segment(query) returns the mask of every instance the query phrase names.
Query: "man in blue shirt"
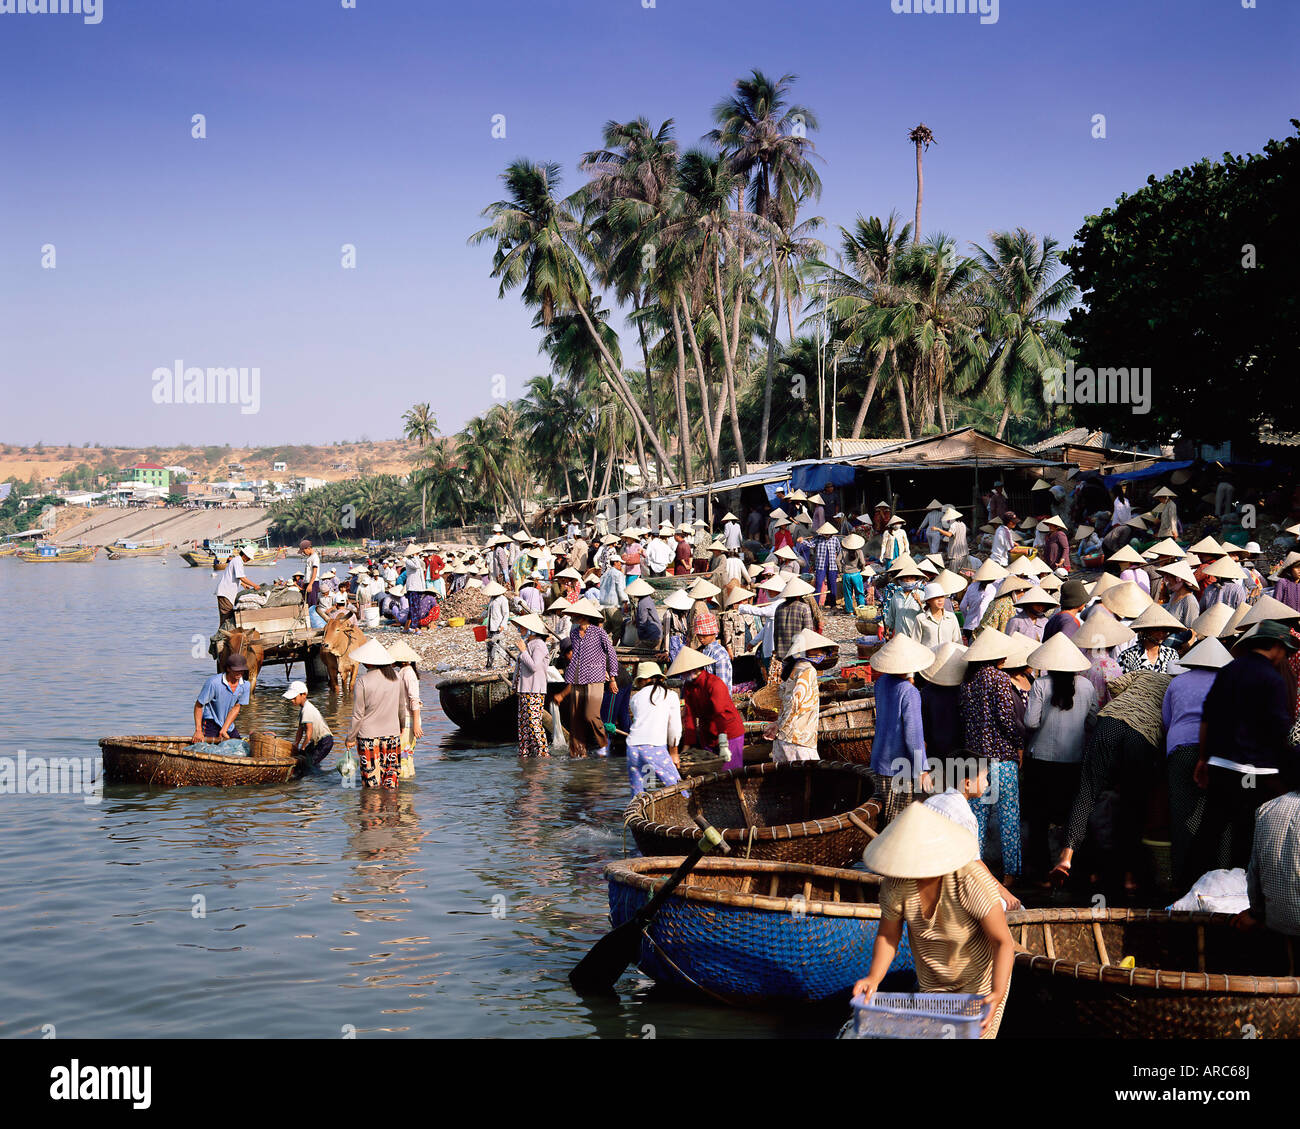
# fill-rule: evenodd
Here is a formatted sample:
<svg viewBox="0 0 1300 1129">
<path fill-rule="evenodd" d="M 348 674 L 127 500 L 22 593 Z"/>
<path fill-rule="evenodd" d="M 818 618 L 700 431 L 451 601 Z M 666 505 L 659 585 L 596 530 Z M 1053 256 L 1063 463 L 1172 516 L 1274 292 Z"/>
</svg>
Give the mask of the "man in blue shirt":
<svg viewBox="0 0 1300 1129">
<path fill-rule="evenodd" d="M 241 707 L 249 702 L 249 687 L 246 677 L 248 670 L 247 659 L 241 654 L 234 654 L 227 659 L 225 672 L 216 674 L 206 680 L 194 705 L 194 727 L 193 744 L 208 741 L 220 742 L 241 736 L 234 724 Z"/>
</svg>

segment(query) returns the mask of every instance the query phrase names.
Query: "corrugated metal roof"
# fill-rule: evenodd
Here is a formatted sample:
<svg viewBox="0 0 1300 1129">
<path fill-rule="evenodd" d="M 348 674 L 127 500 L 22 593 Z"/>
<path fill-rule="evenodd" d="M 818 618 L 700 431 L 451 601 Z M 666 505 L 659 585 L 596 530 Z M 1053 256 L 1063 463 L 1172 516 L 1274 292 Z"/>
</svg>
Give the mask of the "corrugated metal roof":
<svg viewBox="0 0 1300 1129">
<path fill-rule="evenodd" d="M 1033 453 L 1038 453 L 1068 445 L 1100 448 L 1104 446 L 1104 433 L 1100 431 L 1090 431 L 1086 428 L 1077 427 L 1025 446 L 1025 449 Z"/>
<path fill-rule="evenodd" d="M 828 453 L 833 458 L 875 453 L 893 447 L 901 445 L 906 441 L 900 437 L 894 438 L 880 438 L 836 439 L 827 441 Z"/>
</svg>

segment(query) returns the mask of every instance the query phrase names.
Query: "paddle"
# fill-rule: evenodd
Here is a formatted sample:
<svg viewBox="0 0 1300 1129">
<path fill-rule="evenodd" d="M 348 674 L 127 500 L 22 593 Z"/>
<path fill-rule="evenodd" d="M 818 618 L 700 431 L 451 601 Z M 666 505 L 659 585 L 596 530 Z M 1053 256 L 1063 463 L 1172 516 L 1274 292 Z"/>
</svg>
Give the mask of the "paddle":
<svg viewBox="0 0 1300 1129">
<path fill-rule="evenodd" d="M 571 985 L 581 994 L 609 994 L 624 971 L 639 955 L 642 931 L 653 920 L 663 903 L 692 870 L 704 854 L 716 849 L 729 854 L 730 849 L 721 836 L 700 814 L 691 816 L 703 834 L 680 865 L 656 891 L 646 904 L 631 918 L 600 939 L 569 974 Z"/>
</svg>

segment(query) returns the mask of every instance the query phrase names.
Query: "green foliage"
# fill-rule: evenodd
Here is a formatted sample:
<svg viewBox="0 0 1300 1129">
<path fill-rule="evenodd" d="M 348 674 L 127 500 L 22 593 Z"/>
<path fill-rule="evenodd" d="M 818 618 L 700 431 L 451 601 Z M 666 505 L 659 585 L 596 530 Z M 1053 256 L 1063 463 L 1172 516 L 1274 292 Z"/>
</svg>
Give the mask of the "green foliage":
<svg viewBox="0 0 1300 1129">
<path fill-rule="evenodd" d="M 1250 439 L 1266 419 L 1290 428 L 1300 401 L 1293 365 L 1300 350 L 1300 294 L 1291 272 L 1299 242 L 1296 202 L 1300 195 L 1300 136 L 1268 141 L 1262 153 L 1242 157 L 1225 154 L 1221 162 L 1205 160 L 1158 179 L 1153 175 L 1137 193 L 1121 196 L 1113 207 L 1086 219 L 1065 259 L 1082 291 L 1083 304 L 1072 312 L 1065 325 L 1083 367 L 1151 367 L 1151 414 L 1134 415 L 1129 406 L 1076 405 L 1075 414 L 1083 425 L 1105 428 L 1124 438 L 1168 438 L 1174 433 L 1209 441 Z"/>
</svg>

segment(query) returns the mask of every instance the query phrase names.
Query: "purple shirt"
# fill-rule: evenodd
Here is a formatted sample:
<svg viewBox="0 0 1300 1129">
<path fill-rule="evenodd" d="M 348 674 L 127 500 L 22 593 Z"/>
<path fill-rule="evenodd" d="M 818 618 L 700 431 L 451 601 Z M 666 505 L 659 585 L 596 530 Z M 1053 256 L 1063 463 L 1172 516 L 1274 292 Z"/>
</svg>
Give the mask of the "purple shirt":
<svg viewBox="0 0 1300 1129">
<path fill-rule="evenodd" d="M 584 634 L 580 636 L 578 627 L 573 628 L 570 635 L 572 651 L 565 675 L 565 681 L 572 684 L 586 685 L 600 683 L 617 677 L 618 665 L 613 644 L 603 627 L 593 623 L 588 625 Z"/>
<path fill-rule="evenodd" d="M 1300 611 L 1300 582 L 1282 578 L 1275 583 L 1274 598 L 1294 609 Z"/>
<path fill-rule="evenodd" d="M 914 684 L 901 676 L 883 674 L 876 681 L 876 729 L 872 747 L 871 771 L 877 775 L 892 776 L 900 766 L 899 762 L 911 765 L 914 780 L 924 770 L 926 757 L 920 692 Z"/>
<path fill-rule="evenodd" d="M 1016 633 L 1023 634 L 1039 643 L 1043 641 L 1047 619 L 1043 617 L 1035 619 L 1022 612 L 1016 614 L 1008 623 L 1004 632 L 1009 635 Z"/>
<path fill-rule="evenodd" d="M 537 586 L 529 584 L 521 588 L 518 594 L 519 600 L 534 614 L 541 615 L 544 610 L 544 599 Z"/>
<path fill-rule="evenodd" d="M 1081 626 L 1081 622 L 1076 613 L 1065 611 L 1058 611 L 1049 618 L 1043 631 L 1042 638 L 1043 643 L 1049 640 L 1056 634 L 1063 633 L 1072 640 Z"/>
<path fill-rule="evenodd" d="M 1215 680 L 1217 671 L 1192 668 L 1174 677 L 1170 683 L 1162 702 L 1162 721 L 1167 731 L 1166 744 L 1166 754 L 1183 745 L 1196 745 L 1199 741 L 1199 730 L 1204 700 Z"/>
</svg>

